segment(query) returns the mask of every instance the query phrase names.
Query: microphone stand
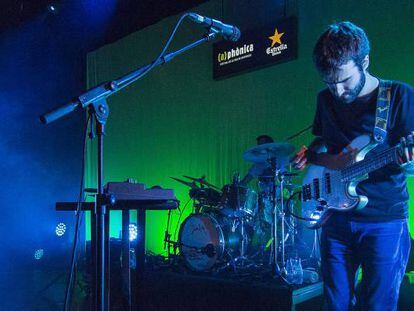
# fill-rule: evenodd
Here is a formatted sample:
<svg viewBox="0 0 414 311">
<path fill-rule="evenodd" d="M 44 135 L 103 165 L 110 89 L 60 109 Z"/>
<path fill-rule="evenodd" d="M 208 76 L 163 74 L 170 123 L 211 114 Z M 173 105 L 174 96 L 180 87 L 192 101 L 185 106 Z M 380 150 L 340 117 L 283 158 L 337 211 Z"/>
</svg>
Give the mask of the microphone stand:
<svg viewBox="0 0 414 311">
<path fill-rule="evenodd" d="M 170 250 L 171 252 L 171 246 L 169 240 L 170 242 L 171 235 L 169 232 L 170 221 L 171 217 L 171 208 L 168 212 L 168 215 L 166 229 L 164 235 L 164 251 L 167 247 L 167 255 L 168 261 L 170 258 L 170 254 L 171 256 Z"/>
<path fill-rule="evenodd" d="M 74 111 L 79 107 L 89 110 L 92 115 L 95 122 L 96 131 L 98 139 L 97 158 L 97 177 L 98 183 L 94 214 L 91 218 L 92 228 L 91 236 L 94 247 L 92 254 L 93 273 L 94 277 L 92 296 L 93 310 L 105 311 L 109 309 L 109 287 L 107 283 L 109 279 L 109 213 L 107 210 L 107 206 L 114 203 L 114 199 L 107 196 L 104 192 L 104 155 L 103 148 L 104 144 L 105 126 L 109 116 L 109 108 L 107 102 L 107 98 L 131 84 L 140 78 L 144 74 L 155 67 L 166 63 L 184 52 L 201 44 L 212 40 L 216 37 L 217 33 L 214 29 L 210 29 L 208 33 L 202 38 L 176 51 L 166 54 L 150 64 L 133 71 L 115 80 L 103 83 L 86 91 L 86 92 L 80 95 L 69 103 L 40 116 L 40 121 L 45 124 L 52 122 Z"/>
</svg>

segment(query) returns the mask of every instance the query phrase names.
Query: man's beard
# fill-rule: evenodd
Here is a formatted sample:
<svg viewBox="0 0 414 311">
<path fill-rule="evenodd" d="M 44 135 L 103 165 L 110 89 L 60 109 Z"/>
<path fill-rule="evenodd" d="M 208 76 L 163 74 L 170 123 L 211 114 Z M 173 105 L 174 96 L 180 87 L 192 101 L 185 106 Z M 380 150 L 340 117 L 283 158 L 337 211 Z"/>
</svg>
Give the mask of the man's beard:
<svg viewBox="0 0 414 311">
<path fill-rule="evenodd" d="M 366 80 L 366 76 L 362 69 L 360 69 L 360 73 L 361 75 L 359 83 L 351 90 L 348 91 L 343 94 L 339 97 L 335 97 L 341 102 L 347 104 L 351 103 L 357 98 L 359 94 L 362 90 L 365 84 Z"/>
</svg>

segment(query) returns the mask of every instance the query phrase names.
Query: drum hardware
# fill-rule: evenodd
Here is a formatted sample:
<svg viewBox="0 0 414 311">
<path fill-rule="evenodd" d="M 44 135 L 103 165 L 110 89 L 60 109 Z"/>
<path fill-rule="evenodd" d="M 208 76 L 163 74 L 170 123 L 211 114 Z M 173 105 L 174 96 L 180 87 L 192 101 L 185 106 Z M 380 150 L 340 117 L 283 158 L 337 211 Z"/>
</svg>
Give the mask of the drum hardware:
<svg viewBox="0 0 414 311">
<path fill-rule="evenodd" d="M 167 259 L 170 259 L 171 255 L 171 235 L 169 232 L 171 217 L 171 211 L 170 209 L 168 213 L 167 220 L 166 229 L 164 235 L 164 250 L 167 250 Z M 176 248 L 174 246 L 174 255 L 175 253 Z"/>
<path fill-rule="evenodd" d="M 221 212 L 225 215 L 231 218 L 242 218 L 246 220 L 256 215 L 258 207 L 257 202 L 258 198 L 257 193 L 253 190 L 245 186 L 241 185 L 240 181 L 240 177 L 239 173 L 235 173 L 233 177 L 233 183 L 225 185 L 222 189 L 222 195 L 220 204 Z"/>
<path fill-rule="evenodd" d="M 174 249 L 174 255 L 179 251 L 180 255 L 187 267 L 196 272 L 220 272 L 230 268 L 237 273 L 239 269 L 253 267 L 257 268 L 266 265 L 267 255 L 270 254 L 268 263 L 272 271 L 272 275 L 284 279 L 286 275 L 286 259 L 294 255 L 297 259 L 300 248 L 302 253 L 311 252 L 311 258 L 305 255 L 306 260 L 319 257 L 315 242 L 312 249 L 304 243 L 305 248 L 301 249 L 299 244 L 303 242 L 298 234 L 296 219 L 294 213 L 296 206 L 292 199 L 294 195 L 302 187 L 293 183 L 292 179 L 298 175 L 290 170 L 289 163 L 289 158 L 294 149 L 292 145 L 285 143 L 272 143 L 253 147 L 244 152 L 243 157 L 246 161 L 257 163 L 265 163 L 266 175 L 259 175 L 259 192 L 254 191 L 241 183 L 239 174 L 235 173 L 230 184 L 225 185 L 221 190 L 217 187 L 206 181 L 205 176 L 198 178 L 183 175 L 187 180 L 171 177 L 178 182 L 190 187 L 189 195 L 194 202 L 194 212 L 186 218 L 179 228 L 178 242 L 170 241 L 170 236 L 165 234 L 165 243 L 169 243 Z M 269 218 L 262 223 L 261 213 L 265 211 L 266 204 Z M 259 194 L 262 205 L 258 206 Z"/>
<path fill-rule="evenodd" d="M 283 192 L 284 188 L 284 177 L 281 173 L 281 171 L 278 167 L 277 159 L 274 155 L 272 151 L 270 151 L 266 160 L 269 164 L 272 170 L 273 174 L 273 179 L 271 183 L 273 190 L 270 192 L 271 196 L 271 201 L 273 205 L 273 219 L 271 229 L 271 254 L 269 258 L 269 263 L 271 266 L 273 275 L 282 275 L 284 272 L 285 264 L 285 260 L 284 256 L 285 252 L 284 248 L 285 244 L 285 239 L 284 224 L 285 220 L 284 217 L 285 213 L 284 208 Z M 279 242 L 278 233 L 278 218 L 282 219 L 281 220 L 281 241 Z M 279 180 L 280 202 L 280 212 L 278 208 L 277 191 L 278 182 Z M 280 242 L 281 245 L 281 267 L 279 266 L 278 261 L 279 247 Z M 260 155 L 263 159 L 263 153 L 264 152 L 260 152 Z M 261 151 L 264 149 L 259 149 Z"/>
<path fill-rule="evenodd" d="M 183 175 L 183 177 L 187 178 L 195 182 L 201 183 L 199 184 L 202 186 L 206 186 L 213 189 L 220 190 L 218 187 L 208 182 L 207 183 L 206 176 L 204 175 L 199 178 L 190 177 L 190 176 Z"/>
<path fill-rule="evenodd" d="M 244 268 L 253 265 L 247 256 L 247 247 L 249 243 L 249 239 L 246 230 L 246 223 L 247 217 L 255 215 L 256 210 L 250 205 L 252 204 L 250 194 L 251 189 L 245 187 L 241 187 L 240 182 L 240 175 L 237 171 L 233 176 L 233 183 L 226 189 L 230 191 L 228 198 L 227 196 L 229 206 L 233 210 L 233 214 L 229 217 L 233 218 L 231 231 L 235 233 L 238 227 L 241 236 L 239 256 L 234 257 L 229 253 L 230 260 L 222 267 L 218 269 L 221 271 L 231 266 L 236 274 L 238 267 Z M 241 194 L 245 195 L 242 202 Z M 256 198 L 256 204 L 257 202 L 257 195 Z M 223 193 L 227 193 L 224 190 Z M 250 262 L 250 264 L 246 263 Z"/>
<path fill-rule="evenodd" d="M 248 248 L 250 240 L 247 226 L 256 212 L 257 206 L 257 196 L 255 192 L 248 188 L 240 185 L 240 175 L 234 174 L 232 183 L 223 187 L 223 193 L 220 204 L 217 208 L 210 209 L 204 208 L 201 212 L 193 213 L 182 223 L 179 234 L 178 245 L 182 256 L 186 264 L 191 270 L 198 271 L 207 271 L 216 269 L 219 272 L 231 266 L 236 273 L 238 268 L 251 266 L 253 263 L 248 257 Z M 202 252 L 198 251 L 201 248 Z"/>
<path fill-rule="evenodd" d="M 245 161 L 256 163 L 267 163 L 271 169 L 272 173 L 272 178 L 270 178 L 272 186 L 271 197 L 271 201 L 273 204 L 273 223 L 271 229 L 271 238 L 272 242 L 271 249 L 270 263 L 272 267 L 272 271 L 274 275 L 282 276 L 285 275 L 285 244 L 291 232 L 289 232 L 287 236 L 285 233 L 285 229 L 286 208 L 284 200 L 284 191 L 288 183 L 287 179 L 296 175 L 295 173 L 287 172 L 285 168 L 289 163 L 289 156 L 294 152 L 294 147 L 292 144 L 283 142 L 264 144 L 253 147 L 247 150 L 242 154 Z M 280 242 L 278 236 L 278 221 L 280 218 L 280 225 L 281 237 Z M 281 265 L 278 264 L 279 246 L 280 243 L 280 261 Z M 279 203 L 277 196 L 277 191 L 278 189 L 280 194 Z M 281 206 L 279 211 L 278 204 Z"/>
<path fill-rule="evenodd" d="M 319 269 L 321 265 L 320 256 L 320 247 L 319 230 L 317 229 L 312 229 L 313 231 L 312 247 L 310 252 L 309 259 L 314 261 L 318 264 L 317 265 Z M 291 220 L 296 219 L 307 221 L 310 221 L 311 219 L 306 217 L 302 217 L 297 215 L 290 209 L 289 212 Z M 291 192 L 290 196 L 288 200 L 288 204 L 292 206 L 292 204 L 294 197 L 298 196 L 300 197 L 302 193 L 299 191 L 294 192 L 292 189 Z M 301 188 L 299 187 L 300 188 L 296 188 L 296 190 Z"/>
<path fill-rule="evenodd" d="M 190 187 L 191 188 L 198 188 L 198 187 L 195 182 L 191 182 L 185 181 L 181 179 L 174 177 L 169 177 L 172 179 L 185 185 Z"/>
<path fill-rule="evenodd" d="M 221 215 L 212 215 L 201 213 L 196 214 L 192 214 L 185 219 L 180 228 L 178 240 L 177 244 L 179 248 L 181 256 L 184 260 L 185 263 L 191 270 L 200 272 L 205 271 L 209 271 L 213 269 L 223 257 L 225 250 L 230 248 L 231 235 L 228 224 L 226 224 L 225 219 L 218 217 Z M 214 252 L 209 252 L 209 257 L 206 252 L 197 251 L 205 248 L 209 244 L 213 245 Z M 213 247 L 209 246 L 210 250 Z"/>
<path fill-rule="evenodd" d="M 195 252 L 196 253 L 203 254 L 210 258 L 214 257 L 217 253 L 215 246 L 211 243 L 209 243 L 202 247 L 200 247 L 189 245 L 179 242 L 174 242 L 174 245 L 175 243 L 177 247 L 184 247 L 190 250 L 194 250 Z"/>
<path fill-rule="evenodd" d="M 274 158 L 276 163 L 282 168 L 283 166 L 287 166 L 289 162 L 289 157 L 293 152 L 295 148 L 292 144 L 284 142 L 278 142 L 270 143 L 258 145 L 247 150 L 243 154 L 243 159 L 248 162 L 257 163 L 264 163 L 270 161 L 268 160 Z"/>
<path fill-rule="evenodd" d="M 204 207 L 215 207 L 219 205 L 222 195 L 217 189 L 219 188 L 206 181 L 204 176 L 200 178 L 196 178 L 184 175 L 183 177 L 187 178 L 191 180 L 191 182 L 183 180 L 179 178 L 174 177 L 170 177 L 170 178 L 187 186 L 190 187 L 189 194 L 190 198 L 194 200 L 194 209 L 196 213 L 202 212 Z"/>
</svg>

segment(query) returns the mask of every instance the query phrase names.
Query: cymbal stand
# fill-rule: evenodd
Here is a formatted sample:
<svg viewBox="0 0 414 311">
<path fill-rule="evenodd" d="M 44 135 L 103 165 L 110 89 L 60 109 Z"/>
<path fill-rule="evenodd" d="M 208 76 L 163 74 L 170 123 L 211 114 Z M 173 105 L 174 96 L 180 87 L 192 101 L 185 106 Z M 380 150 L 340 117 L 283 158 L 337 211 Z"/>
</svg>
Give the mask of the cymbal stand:
<svg viewBox="0 0 414 311">
<path fill-rule="evenodd" d="M 271 232 L 271 236 L 272 240 L 271 249 L 270 264 L 272 268 L 272 274 L 276 276 L 281 274 L 281 270 L 278 264 L 278 245 L 279 243 L 277 235 L 278 221 L 277 198 L 276 190 L 277 190 L 276 182 L 281 171 L 277 169 L 276 158 L 269 157 L 267 161 L 271 166 L 273 177 L 272 187 L 273 187 L 272 193 L 273 211 L 273 223 Z"/>
<path fill-rule="evenodd" d="M 314 232 L 314 236 L 312 248 L 309 258 L 312 259 L 316 260 L 318 267 L 320 267 L 321 263 L 320 259 L 320 255 L 319 238 L 319 229 L 315 229 Z"/>
<path fill-rule="evenodd" d="M 285 181 L 283 173 L 282 172 L 281 174 L 279 170 L 279 180 L 280 184 L 279 183 L 280 195 L 280 205 L 281 209 L 280 213 L 281 227 L 281 272 L 285 274 L 285 241 L 286 243 L 285 234 L 285 206 L 283 192 L 284 194 L 284 185 Z M 277 219 L 276 215 L 274 219 Z M 277 204 L 274 205 L 277 206 Z"/>
<path fill-rule="evenodd" d="M 288 215 L 285 219 L 285 224 L 288 228 L 287 231 L 285 239 L 284 237 L 285 243 L 287 243 L 290 238 L 291 245 L 295 245 L 297 231 L 296 233 L 296 225 L 295 218 L 291 216 L 293 209 L 294 204 L 292 200 L 289 201 L 283 203 L 286 205 L 284 210 L 285 212 L 285 216 Z M 284 183 L 285 189 L 289 189 L 289 187 L 292 183 L 291 184 L 291 179 L 288 177 L 288 179 L 284 179 Z M 289 190 L 289 195 L 290 197 L 293 193 L 293 189 Z M 285 177 L 290 176 L 288 175 L 284 177 L 287 178 Z"/>
<path fill-rule="evenodd" d="M 240 233 L 242 237 L 240 253 L 240 255 L 238 258 L 244 261 L 247 258 L 245 257 L 246 251 L 246 244 L 245 229 L 244 216 L 240 217 Z M 236 210 L 240 211 L 241 204 L 240 203 L 240 191 L 239 187 L 240 183 L 240 176 L 238 172 L 234 177 L 234 181 L 233 183 L 236 188 Z"/>
<path fill-rule="evenodd" d="M 272 254 L 271 259 L 272 271 L 274 275 L 284 275 L 286 272 L 285 268 L 286 266 L 285 256 L 286 252 L 286 247 L 285 249 L 286 242 L 289 236 L 285 236 L 286 226 L 286 210 L 285 203 L 283 195 L 285 187 L 286 180 L 285 179 L 285 174 L 279 169 L 277 167 L 276 158 L 269 158 L 268 161 L 271 166 L 274 178 L 273 183 L 272 199 L 274 204 L 273 209 L 272 243 Z M 294 226 L 289 226 L 288 224 L 290 237 L 294 240 Z M 279 243 L 277 232 L 278 230 L 278 220 L 280 220 L 281 239 Z M 278 208 L 278 199 L 276 190 L 279 190 L 280 200 L 280 211 Z M 280 243 L 280 267 L 278 263 L 279 248 Z"/>
<path fill-rule="evenodd" d="M 239 261 L 241 262 L 241 266 L 243 267 L 245 262 L 247 259 L 246 255 L 247 239 L 245 231 L 245 217 L 243 214 L 239 219 L 239 223 L 241 238 L 242 236 L 240 251 L 240 255 L 235 258 L 232 260 L 234 265 Z M 236 190 L 236 210 L 239 211 L 241 210 L 240 195 L 240 191 L 239 187 L 240 183 L 240 176 L 238 172 L 234 176 L 233 180 L 233 184 Z M 233 269 L 236 269 L 235 265 Z"/>
<path fill-rule="evenodd" d="M 246 234 L 245 227 L 245 216 L 241 215 L 240 217 L 236 217 L 233 221 L 233 230 L 239 229 L 241 236 L 241 244 L 239 249 L 240 255 L 233 258 L 229 252 L 228 255 L 230 259 L 224 266 L 219 268 L 218 271 L 219 272 L 225 269 L 230 266 L 232 266 L 235 273 L 237 273 L 237 266 L 246 268 L 253 264 L 244 264 L 247 262 L 251 261 L 246 255 L 246 251 L 248 242 L 248 238 Z M 232 207 L 237 211 L 241 211 L 240 194 L 239 188 L 240 182 L 240 177 L 239 173 L 235 173 L 233 177 L 233 185 L 236 196 L 235 197 L 236 204 Z"/>
</svg>

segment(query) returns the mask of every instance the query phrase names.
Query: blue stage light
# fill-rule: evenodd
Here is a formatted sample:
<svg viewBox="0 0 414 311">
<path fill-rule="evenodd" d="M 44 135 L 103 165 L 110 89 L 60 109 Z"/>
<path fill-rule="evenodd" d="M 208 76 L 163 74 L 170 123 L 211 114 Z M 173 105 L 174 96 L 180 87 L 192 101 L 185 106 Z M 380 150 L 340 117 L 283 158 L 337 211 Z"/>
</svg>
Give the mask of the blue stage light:
<svg viewBox="0 0 414 311">
<path fill-rule="evenodd" d="M 131 223 L 130 225 L 129 223 L 129 240 L 132 241 L 136 240 L 138 235 L 138 229 L 136 224 Z"/>
<path fill-rule="evenodd" d="M 57 14 L 58 12 L 58 6 L 54 4 L 51 4 L 47 6 L 47 11 L 51 14 Z"/>
<path fill-rule="evenodd" d="M 60 237 L 64 235 L 66 231 L 66 226 L 63 222 L 59 223 L 56 227 L 55 232 L 58 237 Z"/>
<path fill-rule="evenodd" d="M 35 260 L 39 260 L 43 257 L 44 253 L 44 250 L 42 249 L 37 249 L 34 253 L 34 258 Z"/>
</svg>

